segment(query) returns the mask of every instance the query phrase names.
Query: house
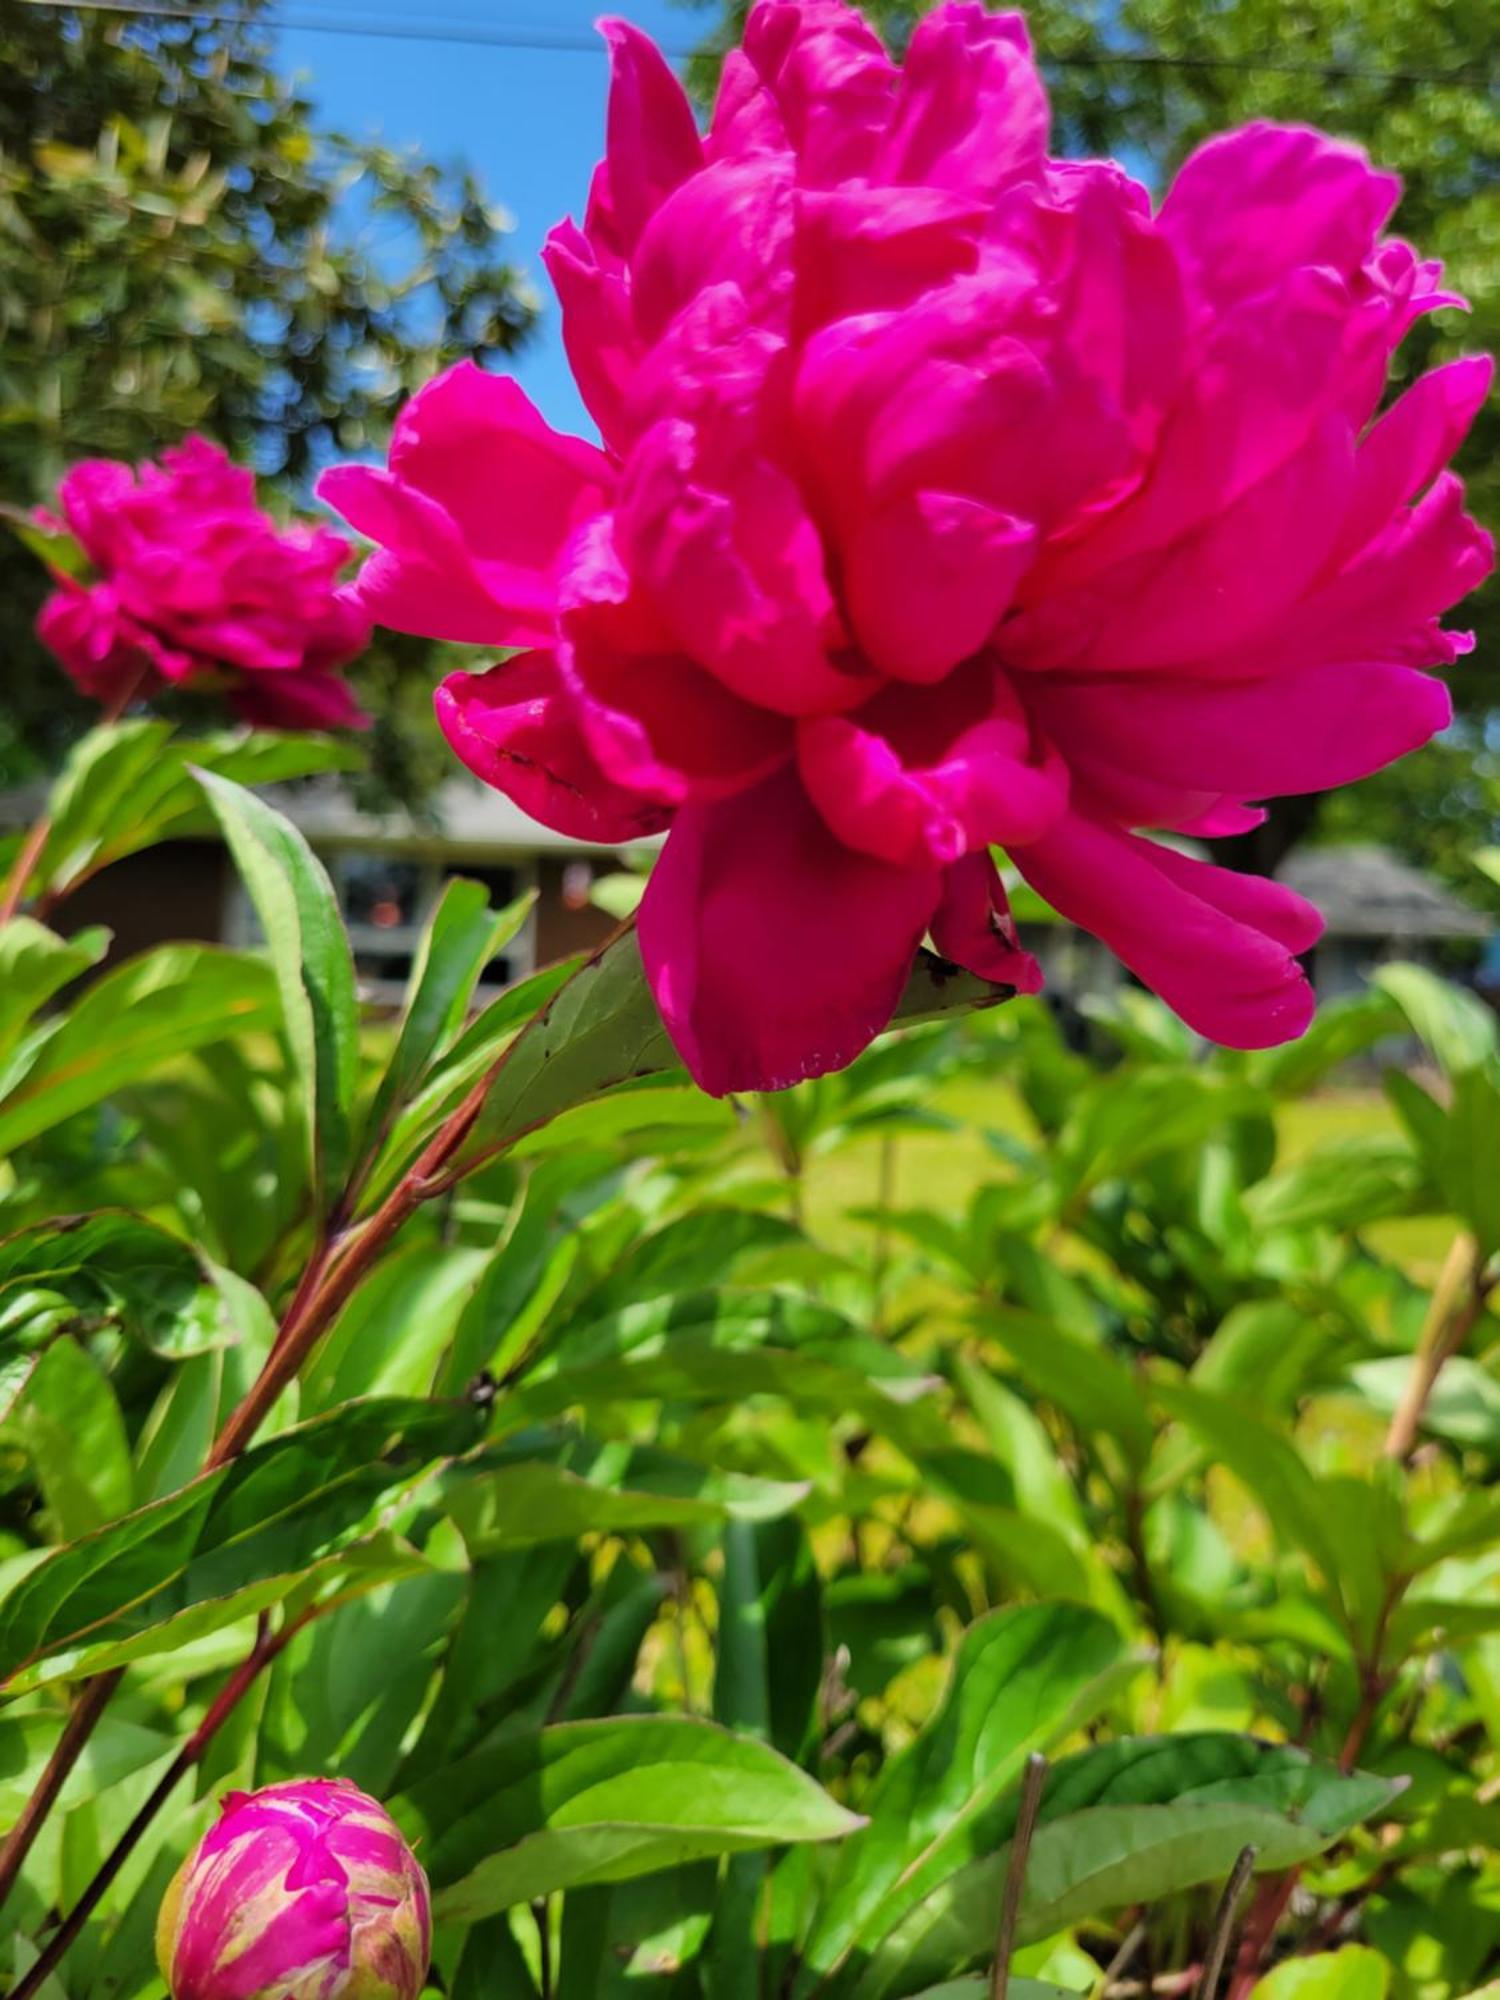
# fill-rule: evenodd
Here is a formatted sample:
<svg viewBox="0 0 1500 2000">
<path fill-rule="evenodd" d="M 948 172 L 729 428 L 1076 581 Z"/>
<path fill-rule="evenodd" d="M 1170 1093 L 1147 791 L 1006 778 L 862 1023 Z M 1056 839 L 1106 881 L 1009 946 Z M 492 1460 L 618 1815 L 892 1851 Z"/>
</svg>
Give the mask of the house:
<svg viewBox="0 0 1500 2000">
<path fill-rule="evenodd" d="M 483 882 L 497 907 L 532 888 L 537 900 L 527 924 L 486 978 L 496 987 L 602 940 L 614 921 L 589 900 L 595 878 L 620 868 L 620 852 L 557 834 L 529 819 L 506 798 L 460 773 L 444 783 L 423 819 L 399 810 L 379 815 L 358 808 L 336 776 L 269 790 L 264 794 L 298 826 L 326 863 L 341 900 L 366 997 L 376 1004 L 394 1004 L 400 996 L 425 923 L 448 876 L 461 875 Z M 1320 999 L 1357 989 L 1381 961 L 1398 957 L 1433 964 L 1459 944 L 1478 952 L 1494 923 L 1425 874 L 1378 845 L 1298 849 L 1286 862 L 1280 878 L 1325 912 L 1327 931 L 1308 959 Z M 168 842 L 120 862 L 82 889 L 66 906 L 67 927 L 103 922 L 114 932 L 116 957 L 174 937 L 244 944 L 258 936 L 253 912 L 222 842 L 207 834 Z M 1098 942 L 1056 917 L 1022 888 L 1014 901 L 1022 940 L 1039 957 L 1053 993 L 1072 998 L 1114 990 L 1128 975 Z M 26 824 L 41 802 L 29 789 L 0 798 L 0 831 Z"/>
<path fill-rule="evenodd" d="M 1380 963 L 1401 959 L 1451 971 L 1454 947 L 1467 947 L 1473 959 L 1496 929 L 1492 918 L 1461 901 L 1442 884 L 1382 846 L 1370 844 L 1345 844 L 1294 850 L 1279 872 L 1279 880 L 1318 907 L 1325 917 L 1325 933 L 1304 960 L 1319 1000 L 1330 1000 L 1360 989 Z M 1037 956 L 1052 991 L 1069 997 L 1112 992 L 1130 977 L 1104 947 L 1045 908 L 1021 886 L 1014 899 L 1021 941 Z"/>
<path fill-rule="evenodd" d="M 594 877 L 620 867 L 617 853 L 553 833 L 524 816 L 509 800 L 462 775 L 443 784 L 427 816 L 362 811 L 336 777 L 263 790 L 263 795 L 299 827 L 327 867 L 343 908 L 365 997 L 377 1006 L 399 1002 L 422 932 L 447 878 L 460 875 L 483 883 L 497 908 L 531 888 L 537 899 L 525 927 L 485 976 L 482 993 L 598 942 L 613 928 L 613 920 L 589 901 Z M 259 938 L 255 916 L 226 848 L 215 833 L 164 842 L 116 863 L 71 896 L 60 915 L 66 930 L 100 922 L 114 932 L 113 958 L 127 956 L 169 939 L 196 939 L 242 945 Z M 0 797 L 0 833 L 26 825 L 42 804 L 43 790 L 28 787 Z"/>
</svg>

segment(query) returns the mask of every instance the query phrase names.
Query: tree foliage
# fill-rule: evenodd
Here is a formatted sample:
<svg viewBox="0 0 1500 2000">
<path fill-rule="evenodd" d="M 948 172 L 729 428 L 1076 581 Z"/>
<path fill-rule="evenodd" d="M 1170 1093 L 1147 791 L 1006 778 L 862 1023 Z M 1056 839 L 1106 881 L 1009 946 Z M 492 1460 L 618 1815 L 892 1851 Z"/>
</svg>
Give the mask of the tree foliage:
<svg viewBox="0 0 1500 2000">
<path fill-rule="evenodd" d="M 459 354 L 493 362 L 516 347 L 535 316 L 530 292 L 504 252 L 504 221 L 468 170 L 315 131 L 313 106 L 273 69 L 269 34 L 253 7 L 206 19 L 140 19 L 19 5 L 0 24 L 0 498 L 23 507 L 44 500 L 67 462 L 92 453 L 139 460 L 197 428 L 291 489 L 321 460 L 374 442 L 406 393 Z M 0 731 L 0 772 L 48 760 L 77 728 L 77 708 L 28 631 L 46 579 L 8 537 L 0 553 L 0 637 L 6 663 L 6 734 Z M 410 746 L 389 720 L 398 684 L 419 677 L 426 706 L 425 646 L 382 644 L 367 670 L 381 693 L 386 770 Z"/>
</svg>

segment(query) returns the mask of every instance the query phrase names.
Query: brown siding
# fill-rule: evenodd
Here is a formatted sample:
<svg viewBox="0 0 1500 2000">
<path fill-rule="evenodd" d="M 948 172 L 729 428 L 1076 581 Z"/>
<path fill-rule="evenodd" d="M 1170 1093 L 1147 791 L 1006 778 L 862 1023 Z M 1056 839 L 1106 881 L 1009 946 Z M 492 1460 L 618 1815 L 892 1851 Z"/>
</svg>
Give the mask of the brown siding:
<svg viewBox="0 0 1500 2000">
<path fill-rule="evenodd" d="M 565 869 L 580 864 L 555 857 L 540 857 L 537 870 L 538 894 L 535 922 L 535 959 L 539 968 L 590 948 L 603 941 L 615 926 L 615 920 L 589 903 L 575 910 L 564 901 L 563 885 Z M 610 856 L 601 860 L 581 863 L 595 875 L 617 872 L 619 864 Z"/>
<path fill-rule="evenodd" d="M 104 924 L 114 933 L 109 962 L 116 962 L 163 942 L 185 940 L 220 941 L 223 934 L 224 898 L 229 864 L 226 851 L 215 841 L 174 841 L 122 859 L 83 886 L 59 911 L 59 928 L 70 933 L 93 924 Z"/>
</svg>

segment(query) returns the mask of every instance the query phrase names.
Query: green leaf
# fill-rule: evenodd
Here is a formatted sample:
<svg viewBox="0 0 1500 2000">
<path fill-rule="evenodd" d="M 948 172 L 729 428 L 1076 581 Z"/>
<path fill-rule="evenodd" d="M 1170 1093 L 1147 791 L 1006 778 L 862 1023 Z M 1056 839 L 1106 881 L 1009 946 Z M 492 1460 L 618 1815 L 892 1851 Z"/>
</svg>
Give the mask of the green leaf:
<svg viewBox="0 0 1500 2000">
<path fill-rule="evenodd" d="M 101 927 L 84 930 L 66 940 L 24 915 L 0 926 L 0 1064 L 9 1053 L 34 1015 L 60 990 L 104 958 L 111 935 Z"/>
<path fill-rule="evenodd" d="M 1219 1134 L 1231 1119 L 1260 1108 L 1258 1098 L 1242 1084 L 1180 1066 L 1111 1074 L 1097 1082 L 1075 1108 L 1057 1142 L 1057 1158 L 1066 1191 L 1075 1195 L 1132 1171 L 1163 1154 L 1191 1147 Z"/>
<path fill-rule="evenodd" d="M 1018 1940 L 1032 1943 L 1078 1921 L 1136 1903 L 1154 1904 L 1185 1889 L 1225 1880 L 1242 1846 L 1256 1845 L 1261 1872 L 1281 1870 L 1309 1858 L 1396 1797 L 1401 1783 L 1315 1764 L 1299 1751 L 1227 1734 L 1125 1739 L 1082 1752 L 1054 1767 L 1047 1778 L 1022 1901 Z M 834 1990 L 877 2000 L 915 1993 L 990 1956 L 1018 1798 L 1013 1792 L 980 1818 L 971 1829 L 968 1864 L 935 1883 L 909 1877 L 900 1896 L 875 1913 Z"/>
<path fill-rule="evenodd" d="M 1419 965 L 1402 963 L 1381 965 L 1371 974 L 1373 983 L 1395 1000 L 1408 1022 L 1451 1078 L 1491 1060 L 1497 1052 L 1497 1019 L 1478 997 Z"/>
<path fill-rule="evenodd" d="M 574 1437 L 524 1436 L 474 1453 L 445 1478 L 444 1499 L 475 1560 L 502 1552 L 590 1534 L 638 1532 L 653 1528 L 717 1524 L 727 1519 L 767 1520 L 791 1510 L 807 1495 L 801 1482 L 774 1481 L 704 1468 L 646 1447 L 594 1447 Z"/>
<path fill-rule="evenodd" d="M 27 1453 L 60 1541 L 85 1535 L 129 1511 L 134 1495 L 133 1473 L 123 1418 L 111 1384 L 89 1351 L 68 1338 L 56 1339 L 38 1359 L 4 1426 L 4 1437 Z"/>
<path fill-rule="evenodd" d="M 74 536 L 65 530 L 38 519 L 27 510 L 8 504 L 0 504 L 0 516 L 20 543 L 54 574 L 76 578 L 85 577 L 91 568 L 89 558 Z"/>
<path fill-rule="evenodd" d="M 1408 1146 L 1383 1135 L 1349 1138 L 1319 1149 L 1247 1191 L 1243 1206 L 1259 1230 L 1332 1226 L 1348 1230 L 1403 1211 L 1419 1188 L 1422 1173 Z"/>
<path fill-rule="evenodd" d="M 651 1400 L 731 1406 L 757 1394 L 782 1396 L 803 1413 L 817 1411 L 834 1418 L 854 1415 L 910 1452 L 941 1446 L 947 1433 L 944 1418 L 911 1395 L 911 1384 L 898 1379 L 888 1387 L 851 1366 L 842 1366 L 815 1353 L 788 1352 L 769 1348 L 739 1350 L 676 1338 L 658 1352 L 648 1351 L 609 1361 L 581 1363 L 526 1383 L 503 1400 L 500 1419 L 508 1425 L 553 1416 L 577 1407 L 596 1416 L 613 1405 Z"/>
<path fill-rule="evenodd" d="M 200 945 L 168 945 L 130 961 L 98 979 L 64 1015 L 23 1042 L 0 1081 L 0 1156 L 196 1048 L 235 1035 L 273 1030 L 277 1020 L 275 987 L 266 968 L 251 956 Z"/>
<path fill-rule="evenodd" d="M 1191 1385 L 1158 1383 L 1153 1392 L 1162 1407 L 1195 1435 L 1213 1460 L 1227 1468 L 1251 1491 L 1281 1541 L 1311 1557 L 1330 1591 L 1341 1590 L 1342 1553 L 1331 1524 L 1320 1485 L 1290 1441 L 1244 1407 L 1243 1403 Z"/>
<path fill-rule="evenodd" d="M 423 1395 L 431 1391 L 460 1316 L 471 1298 L 486 1261 L 483 1250 L 412 1241 L 399 1246 L 376 1265 L 351 1298 L 309 1364 L 302 1381 L 302 1414 L 308 1415 L 366 1395 Z"/>
<path fill-rule="evenodd" d="M 162 840 L 214 834 L 215 825 L 193 771 L 195 765 L 242 784 L 271 783 L 331 770 L 358 768 L 361 753 L 326 734 L 224 732 L 196 738 L 178 737 L 169 723 L 132 719 L 92 731 L 72 749 L 49 802 L 50 831 L 34 877 L 34 887 L 69 893 L 105 867 Z"/>
<path fill-rule="evenodd" d="M 515 1043 L 488 1096 L 460 1158 L 473 1162 L 493 1155 L 566 1110 L 622 1084 L 673 1072 L 680 1061 L 667 1035 L 645 978 L 637 935 L 633 929 L 617 937 L 573 975 Z M 996 987 L 922 953 L 895 1015 L 896 1023 L 919 1021 L 962 1010 L 988 1006 L 1009 995 L 1009 989 Z"/>
<path fill-rule="evenodd" d="M 420 1838 L 441 1922 L 474 1922 L 523 1902 L 586 1884 L 616 1882 L 697 1859 L 767 1847 L 839 1839 L 861 1824 L 808 1777 L 763 1743 L 685 1718 L 642 1718 L 564 1724 L 509 1739 L 436 1773 L 408 1792 L 393 1808 L 408 1834 Z"/>
<path fill-rule="evenodd" d="M 796 1519 L 784 1518 L 769 1522 L 729 1521 L 722 1530 L 723 1567 L 719 1587 L 719 1621 L 715 1656 L 714 1717 L 724 1725 L 755 1734 L 794 1759 L 801 1758 L 816 1724 L 817 1700 L 825 1665 L 821 1588 L 805 1530 Z"/>
<path fill-rule="evenodd" d="M 1311 1026 L 1297 1040 L 1250 1058 L 1254 1079 L 1280 1097 L 1296 1099 L 1326 1079 L 1339 1066 L 1402 1031 L 1403 1015 L 1390 995 L 1374 988 L 1321 1005 Z"/>
<path fill-rule="evenodd" d="M 1457 1075 L 1436 1170 L 1440 1189 L 1454 1211 L 1470 1226 L 1485 1257 L 1500 1249 L 1500 1082 L 1493 1071 L 1472 1068 Z"/>
<path fill-rule="evenodd" d="M 472 1161 L 490 1157 L 527 1132 L 544 1125 L 561 1112 L 624 1082 L 666 1073 L 679 1062 L 646 984 L 636 933 L 632 930 L 616 938 L 600 953 L 582 964 L 517 1038 L 493 1084 L 460 1157 Z"/>
<path fill-rule="evenodd" d="M 1425 1432 L 1463 1446 L 1478 1447 L 1500 1457 L 1500 1381 L 1477 1362 L 1461 1355 L 1448 1358 L 1425 1399 L 1420 1426 Z M 1391 1416 L 1399 1405 L 1415 1363 L 1411 1358 L 1397 1356 L 1356 1364 L 1349 1375 L 1362 1396 L 1383 1416 Z"/>
<path fill-rule="evenodd" d="M 1078 1605 L 1043 1603 L 998 1611 L 978 1621 L 964 1634 L 943 1701 L 910 1748 L 887 1762 L 868 1799 L 869 1824 L 841 1850 L 803 1954 L 812 1973 L 827 1973 L 867 1930 L 913 1900 L 910 1884 L 930 1885 L 973 1858 L 972 1827 L 1017 1778 L 1031 1752 L 1049 1748 L 1096 1715 L 1117 1687 L 1126 1658 L 1119 1634 L 1106 1619 Z"/>
<path fill-rule="evenodd" d="M 352 1108 L 358 1068 L 358 1026 L 353 959 L 332 883 L 300 831 L 249 791 L 205 770 L 199 776 L 261 920 L 281 997 L 283 1019 L 301 1089 L 312 1163 L 312 1179 L 326 1209 L 337 1199 L 350 1163 Z"/>
<path fill-rule="evenodd" d="M 158 1627 L 211 1599 L 229 1598 L 249 1587 L 280 1579 L 279 1596 L 312 1566 L 357 1538 L 374 1509 L 411 1486 L 434 1460 L 463 1448 L 472 1440 L 475 1416 L 467 1407 L 393 1399 L 356 1403 L 258 1446 L 241 1458 L 59 1550 L 27 1570 L 0 1603 L 0 1685 L 39 1660 L 83 1644 L 112 1644 Z"/>
<path fill-rule="evenodd" d="M 984 1310 L 979 1318 L 985 1333 L 992 1335 L 1009 1351 L 1029 1389 L 1057 1407 L 1085 1436 L 1112 1441 L 1134 1467 L 1144 1466 L 1155 1441 L 1156 1429 L 1145 1393 L 1125 1364 L 1100 1347 L 1088 1343 L 1039 1316 L 1005 1307 Z"/>
<path fill-rule="evenodd" d="M 1338 1950 L 1287 1959 L 1254 1985 L 1250 2000 L 1386 2000 L 1392 1977 L 1392 1966 L 1382 1953 L 1365 1946 L 1347 1945 Z"/>
<path fill-rule="evenodd" d="M 236 1298 L 227 1295 L 234 1282 L 181 1239 L 125 1210 L 53 1218 L 0 1242 L 0 1337 L 44 1321 L 53 1331 L 89 1330 L 96 1322 L 116 1325 L 151 1351 L 169 1359 L 182 1359 L 237 1340 L 240 1332 Z"/>
<path fill-rule="evenodd" d="M 578 966 L 576 960 L 549 967 L 508 989 L 483 1010 L 452 1046 L 435 1063 L 408 1106 L 397 1114 L 361 1188 L 360 1209 L 366 1211 L 379 1202 L 469 1091 L 494 1066 L 522 1028 L 539 1015 L 564 986 Z"/>
<path fill-rule="evenodd" d="M 487 889 L 477 882 L 450 878 L 426 928 L 412 972 L 397 1042 L 369 1113 L 368 1130 L 380 1139 L 397 1107 L 406 1102 L 436 1056 L 447 1048 L 462 1026 L 476 986 L 486 966 L 520 932 L 536 899 L 531 891 L 498 912 L 490 908 Z"/>
</svg>

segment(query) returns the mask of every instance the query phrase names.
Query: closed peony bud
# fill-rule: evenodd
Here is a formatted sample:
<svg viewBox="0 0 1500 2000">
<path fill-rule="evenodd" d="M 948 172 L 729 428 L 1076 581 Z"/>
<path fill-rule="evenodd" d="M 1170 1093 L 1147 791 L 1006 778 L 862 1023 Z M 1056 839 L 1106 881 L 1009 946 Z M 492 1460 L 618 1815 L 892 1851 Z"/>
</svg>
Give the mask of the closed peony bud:
<svg viewBox="0 0 1500 2000">
<path fill-rule="evenodd" d="M 430 1955 L 430 1900 L 425 1874 L 386 1810 L 347 1781 L 314 1778 L 226 1796 L 218 1820 L 183 1864 L 164 1900 L 157 1926 L 157 1958 L 173 2000 L 415 2000 L 423 1988 Z"/>
</svg>

